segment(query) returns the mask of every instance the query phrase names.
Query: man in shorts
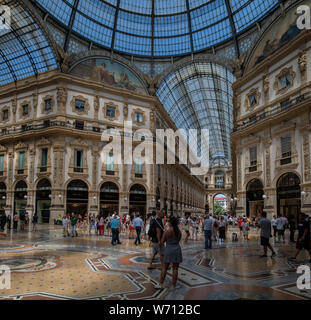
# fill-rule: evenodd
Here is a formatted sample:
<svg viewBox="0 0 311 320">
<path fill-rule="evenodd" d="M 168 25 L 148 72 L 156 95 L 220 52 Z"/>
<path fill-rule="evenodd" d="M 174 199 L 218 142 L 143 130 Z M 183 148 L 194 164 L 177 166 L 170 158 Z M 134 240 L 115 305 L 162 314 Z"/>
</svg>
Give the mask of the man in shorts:
<svg viewBox="0 0 311 320">
<path fill-rule="evenodd" d="M 272 256 L 273 258 L 276 254 L 270 243 L 271 231 L 271 222 L 268 218 L 267 220 L 267 213 L 263 211 L 261 215 L 262 217 L 258 224 L 261 229 L 261 244 L 264 248 L 264 255 L 260 256 L 263 258 L 267 257 L 267 249 L 269 248 L 271 250 L 272 254 L 271 258 Z"/>
<path fill-rule="evenodd" d="M 148 267 L 149 270 L 154 269 L 152 265 L 154 259 L 157 254 L 161 255 L 160 256 L 161 264 L 163 264 L 164 260 L 164 247 L 165 246 L 161 245 L 161 240 L 164 232 L 164 228 L 162 220 L 164 216 L 163 212 L 158 211 L 156 216 L 150 223 L 149 236 L 150 234 L 151 240 L 152 254 L 150 259 L 150 263 Z"/>
<path fill-rule="evenodd" d="M 303 213 L 300 213 L 299 217 L 298 230 L 298 239 L 296 244 L 296 248 L 297 250 L 295 256 L 289 259 L 290 260 L 296 260 L 296 259 L 300 252 L 304 249 L 308 251 L 310 256 L 310 263 L 311 261 L 311 257 L 310 236 L 310 226 L 308 216 Z"/>
<path fill-rule="evenodd" d="M 287 222 L 287 220 L 281 215 L 279 215 L 276 221 L 277 230 L 278 236 L 278 242 L 280 242 L 282 237 L 284 245 L 285 243 L 285 230 Z"/>
</svg>

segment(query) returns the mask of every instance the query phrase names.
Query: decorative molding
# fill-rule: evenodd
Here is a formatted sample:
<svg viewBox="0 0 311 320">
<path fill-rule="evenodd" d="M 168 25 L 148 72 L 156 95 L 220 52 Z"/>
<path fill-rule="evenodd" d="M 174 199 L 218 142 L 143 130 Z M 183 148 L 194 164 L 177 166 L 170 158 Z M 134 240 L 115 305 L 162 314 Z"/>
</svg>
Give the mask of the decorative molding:
<svg viewBox="0 0 311 320">
<path fill-rule="evenodd" d="M 43 97 L 41 104 L 41 113 L 44 114 L 49 114 L 53 112 L 55 105 L 55 100 L 54 96 L 50 95 L 46 95 L 48 96 Z M 47 110 L 45 109 L 45 105 L 47 100 L 51 100 L 51 109 Z"/>
<path fill-rule="evenodd" d="M 307 80 L 307 53 L 306 51 L 302 51 L 299 53 L 298 64 L 301 75 L 301 79 L 303 83 L 304 82 Z"/>
<path fill-rule="evenodd" d="M 9 122 L 11 117 L 11 108 L 9 106 L 5 106 L 1 108 L 1 115 L 0 120 L 1 118 L 1 124 L 3 124 Z M 3 117 L 3 113 L 6 109 L 8 111 L 8 115 L 7 119 L 4 119 Z"/>
<path fill-rule="evenodd" d="M 270 86 L 270 82 L 269 75 L 267 74 L 265 74 L 263 78 L 263 88 L 265 100 L 266 104 L 269 100 Z"/>
<path fill-rule="evenodd" d="M 120 111 L 118 105 L 117 105 L 112 102 L 108 102 L 110 103 L 105 103 L 104 107 L 103 108 L 104 117 L 111 121 L 113 121 L 118 120 L 120 115 Z M 114 117 L 108 116 L 107 115 L 107 108 L 113 108 L 115 111 L 115 115 Z"/>
<path fill-rule="evenodd" d="M 72 112 L 77 114 L 80 115 L 87 115 L 90 109 L 90 106 L 87 98 L 86 98 L 81 95 L 77 95 L 79 96 L 73 96 L 73 97 L 70 103 L 71 104 Z M 81 101 L 85 103 L 84 110 L 85 111 L 77 110 L 76 111 L 75 104 L 77 100 Z"/>
<path fill-rule="evenodd" d="M 131 116 L 133 123 L 134 124 L 138 126 L 141 126 L 146 124 L 146 114 L 142 109 L 138 108 L 137 108 L 133 110 Z M 143 115 L 143 119 L 142 122 L 136 122 L 135 117 L 135 115 L 136 113 L 141 114 Z"/>
<path fill-rule="evenodd" d="M 30 101 L 24 101 L 20 104 L 19 111 L 19 118 L 21 119 L 25 119 L 29 118 L 32 110 L 31 103 Z M 28 113 L 24 115 L 23 112 L 23 108 L 24 106 L 28 106 Z"/>
<path fill-rule="evenodd" d="M 289 67 L 281 70 L 279 74 L 275 77 L 274 87 L 274 91 L 275 89 L 277 95 L 286 93 L 294 84 L 294 80 L 296 76 L 296 74 L 293 70 L 293 67 Z M 287 86 L 283 88 L 280 88 L 280 78 L 288 74 L 290 75 L 290 84 Z"/>
</svg>

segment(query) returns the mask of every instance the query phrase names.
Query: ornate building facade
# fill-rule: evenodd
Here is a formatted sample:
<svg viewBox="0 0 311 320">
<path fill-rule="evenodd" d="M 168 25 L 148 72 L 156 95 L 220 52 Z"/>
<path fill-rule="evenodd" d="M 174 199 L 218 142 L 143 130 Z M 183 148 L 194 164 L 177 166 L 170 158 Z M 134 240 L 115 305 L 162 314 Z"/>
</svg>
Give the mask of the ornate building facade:
<svg viewBox="0 0 311 320">
<path fill-rule="evenodd" d="M 233 176 L 237 201 L 237 214 L 255 217 L 263 210 L 267 211 L 270 217 L 279 214 L 296 217 L 300 210 L 310 214 L 311 208 L 310 144 L 311 114 L 310 103 L 311 95 L 311 35 L 310 30 L 299 30 L 296 25 L 296 7 L 288 12 L 286 17 L 276 21 L 253 48 L 246 60 L 244 74 L 234 84 L 234 103 L 235 129 L 232 135 L 233 163 Z"/>
<path fill-rule="evenodd" d="M 3 86 L 0 90 L 0 112 L 1 116 L 0 131 L 0 207 L 8 214 L 25 210 L 31 215 L 37 212 L 40 222 L 52 223 L 57 216 L 73 212 L 83 214 L 107 214 L 117 210 L 121 215 L 138 211 L 145 214 L 157 209 L 165 209 L 168 213 L 179 214 L 187 210 L 199 213 L 204 212 L 205 192 L 203 181 L 192 175 L 187 165 L 145 165 L 141 159 L 135 159 L 133 165 L 123 164 L 129 155 L 124 149 L 133 140 L 134 147 L 142 143 L 143 129 L 148 129 L 154 136 L 156 127 L 177 129 L 157 98 L 150 95 L 129 70 L 115 62 L 113 67 L 120 73 L 115 74 L 107 70 L 92 66 L 92 76 L 88 78 L 86 72 L 81 76 L 73 69 L 68 75 L 56 70 Z M 112 152 L 105 156 L 102 149 L 111 141 L 111 137 L 119 138 L 121 142 L 122 164 L 117 164 L 116 155 Z M 132 122 L 132 132 L 125 132 L 124 121 Z M 112 81 L 110 85 L 103 84 L 94 74 Z M 102 141 L 102 134 L 105 129 L 108 134 L 110 141 Z M 88 65 L 83 62 L 77 69 L 81 70 Z M 156 152 L 153 138 L 150 142 Z M 140 135 L 134 136 L 139 129 Z"/>
</svg>

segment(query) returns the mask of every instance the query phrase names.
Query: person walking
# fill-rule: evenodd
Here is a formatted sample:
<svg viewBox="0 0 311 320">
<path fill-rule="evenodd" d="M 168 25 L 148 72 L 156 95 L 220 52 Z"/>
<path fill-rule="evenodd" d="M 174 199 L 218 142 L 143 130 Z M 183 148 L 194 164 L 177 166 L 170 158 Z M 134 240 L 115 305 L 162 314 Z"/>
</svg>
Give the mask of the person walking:
<svg viewBox="0 0 311 320">
<path fill-rule="evenodd" d="M 289 221 L 290 237 L 290 242 L 293 243 L 295 242 L 295 236 L 296 226 L 295 219 L 293 215 L 290 215 L 289 217 Z"/>
<path fill-rule="evenodd" d="M 19 218 L 17 213 L 15 213 L 13 217 L 13 228 L 16 232 L 18 227 L 18 222 Z"/>
<path fill-rule="evenodd" d="M 11 221 L 12 219 L 11 214 L 8 214 L 7 219 L 7 229 L 10 230 L 11 230 Z"/>
<path fill-rule="evenodd" d="M 164 231 L 164 226 L 162 221 L 164 214 L 162 211 L 158 211 L 155 218 L 152 219 L 150 223 L 149 233 L 148 234 L 151 240 L 152 254 L 150 258 L 150 262 L 148 268 L 150 270 L 155 268 L 152 265 L 154 259 L 157 254 L 161 255 L 160 256 L 161 263 L 163 266 L 164 260 L 164 247 L 162 243 L 161 242 Z"/>
<path fill-rule="evenodd" d="M 191 219 L 192 218 L 188 217 L 189 218 L 185 217 L 184 229 L 186 234 L 185 243 L 187 243 L 190 236 L 190 227 Z"/>
<path fill-rule="evenodd" d="M 271 232 L 271 222 L 268 218 L 267 220 L 267 214 L 264 210 L 261 215 L 262 217 L 259 222 L 258 224 L 260 229 L 261 229 L 261 245 L 262 245 L 264 249 L 264 253 L 261 257 L 263 258 L 267 257 L 267 249 L 269 248 L 272 253 L 272 256 L 270 257 L 274 257 L 276 254 L 273 248 L 270 243 L 270 238 L 272 237 Z"/>
<path fill-rule="evenodd" d="M 63 236 L 65 237 L 69 237 L 70 235 L 68 228 L 70 221 L 69 217 L 67 216 L 69 215 L 64 215 L 62 219 L 63 231 Z"/>
<path fill-rule="evenodd" d="M 277 220 L 275 215 L 274 215 L 271 221 L 272 226 L 274 233 L 273 232 L 274 239 L 276 242 L 277 234 L 277 225 L 276 220 Z"/>
<path fill-rule="evenodd" d="M 32 231 L 38 231 L 37 227 L 38 223 L 38 218 L 37 213 L 35 213 L 32 219 L 33 228 Z"/>
<path fill-rule="evenodd" d="M 244 218 L 242 225 L 242 227 L 244 239 L 248 241 L 250 239 L 248 238 L 250 227 L 249 222 L 245 219 Z"/>
<path fill-rule="evenodd" d="M 285 243 L 285 230 L 287 222 L 287 220 L 281 215 L 279 215 L 276 221 L 278 236 L 278 242 L 280 242 L 282 237 L 284 245 Z"/>
<path fill-rule="evenodd" d="M 102 215 L 99 220 L 99 233 L 100 235 L 104 235 L 105 223 L 104 217 Z"/>
<path fill-rule="evenodd" d="M 162 247 L 166 242 L 166 246 L 164 250 L 164 262 L 162 266 L 160 281 L 160 286 L 155 288 L 163 288 L 163 284 L 165 280 L 169 266 L 172 264 L 173 268 L 172 281 L 172 285 L 175 290 L 178 278 L 178 271 L 180 263 L 182 263 L 183 259 L 182 252 L 180 245 L 180 241 L 182 236 L 181 232 L 178 226 L 179 221 L 176 217 L 172 216 L 168 220 L 169 228 L 163 234 L 161 241 Z"/>
<path fill-rule="evenodd" d="M 197 241 L 198 239 L 198 222 L 196 217 L 193 217 L 192 221 L 191 219 L 192 235 L 192 240 Z"/>
<path fill-rule="evenodd" d="M 19 218 L 20 222 L 20 230 L 23 231 L 25 230 L 25 212 L 26 211 L 22 210 L 20 212 L 20 220 Z"/>
<path fill-rule="evenodd" d="M 309 253 L 310 258 L 309 262 L 311 262 L 311 257 L 310 236 L 310 224 L 308 218 L 308 216 L 303 213 L 300 213 L 299 217 L 298 230 L 298 238 L 296 244 L 296 253 L 294 257 L 288 259 L 291 260 L 296 260 L 296 259 L 300 252 L 304 249 L 308 251 Z"/>
<path fill-rule="evenodd" d="M 96 223 L 94 215 L 90 215 L 92 216 L 89 216 L 89 233 L 90 235 L 93 228 L 95 233 L 95 236 L 97 231 L 96 228 Z"/>
<path fill-rule="evenodd" d="M 74 236 L 78 237 L 77 228 L 78 217 L 77 216 L 75 213 L 72 213 L 71 220 L 70 219 L 72 233 L 72 237 L 76 237 Z"/>
<path fill-rule="evenodd" d="M 144 224 L 142 218 L 139 216 L 137 216 L 133 221 L 133 227 L 136 231 L 137 236 L 135 242 L 135 244 L 136 246 L 141 244 L 141 241 L 140 236 L 142 231 L 144 227 Z"/>
<path fill-rule="evenodd" d="M 221 243 L 225 240 L 225 236 L 226 228 L 224 218 L 222 215 L 219 222 L 219 242 Z"/>
<path fill-rule="evenodd" d="M 111 221 L 111 225 L 112 239 L 111 244 L 114 246 L 116 243 L 117 241 L 117 244 L 121 244 L 120 240 L 119 239 L 119 233 L 120 223 L 119 218 L 115 213 Z"/>
<path fill-rule="evenodd" d="M 209 215 L 208 214 L 204 220 L 203 227 L 203 228 L 205 240 L 205 250 L 212 249 L 212 237 L 214 221 L 212 217 Z"/>
</svg>

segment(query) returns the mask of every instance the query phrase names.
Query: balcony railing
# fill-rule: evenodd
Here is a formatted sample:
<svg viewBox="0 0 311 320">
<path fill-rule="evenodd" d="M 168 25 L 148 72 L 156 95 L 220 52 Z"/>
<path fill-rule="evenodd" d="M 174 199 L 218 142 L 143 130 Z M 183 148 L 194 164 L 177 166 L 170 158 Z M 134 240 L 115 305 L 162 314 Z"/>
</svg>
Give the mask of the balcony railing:
<svg viewBox="0 0 311 320">
<path fill-rule="evenodd" d="M 262 111 L 251 117 L 247 119 L 240 121 L 240 122 L 233 130 L 233 132 L 236 132 L 242 130 L 263 120 L 266 119 L 271 116 L 285 112 L 296 106 L 306 100 L 311 98 L 311 91 L 309 92 L 290 99 L 284 100 L 284 101 L 273 106 L 272 107 L 269 111 Z"/>
</svg>

